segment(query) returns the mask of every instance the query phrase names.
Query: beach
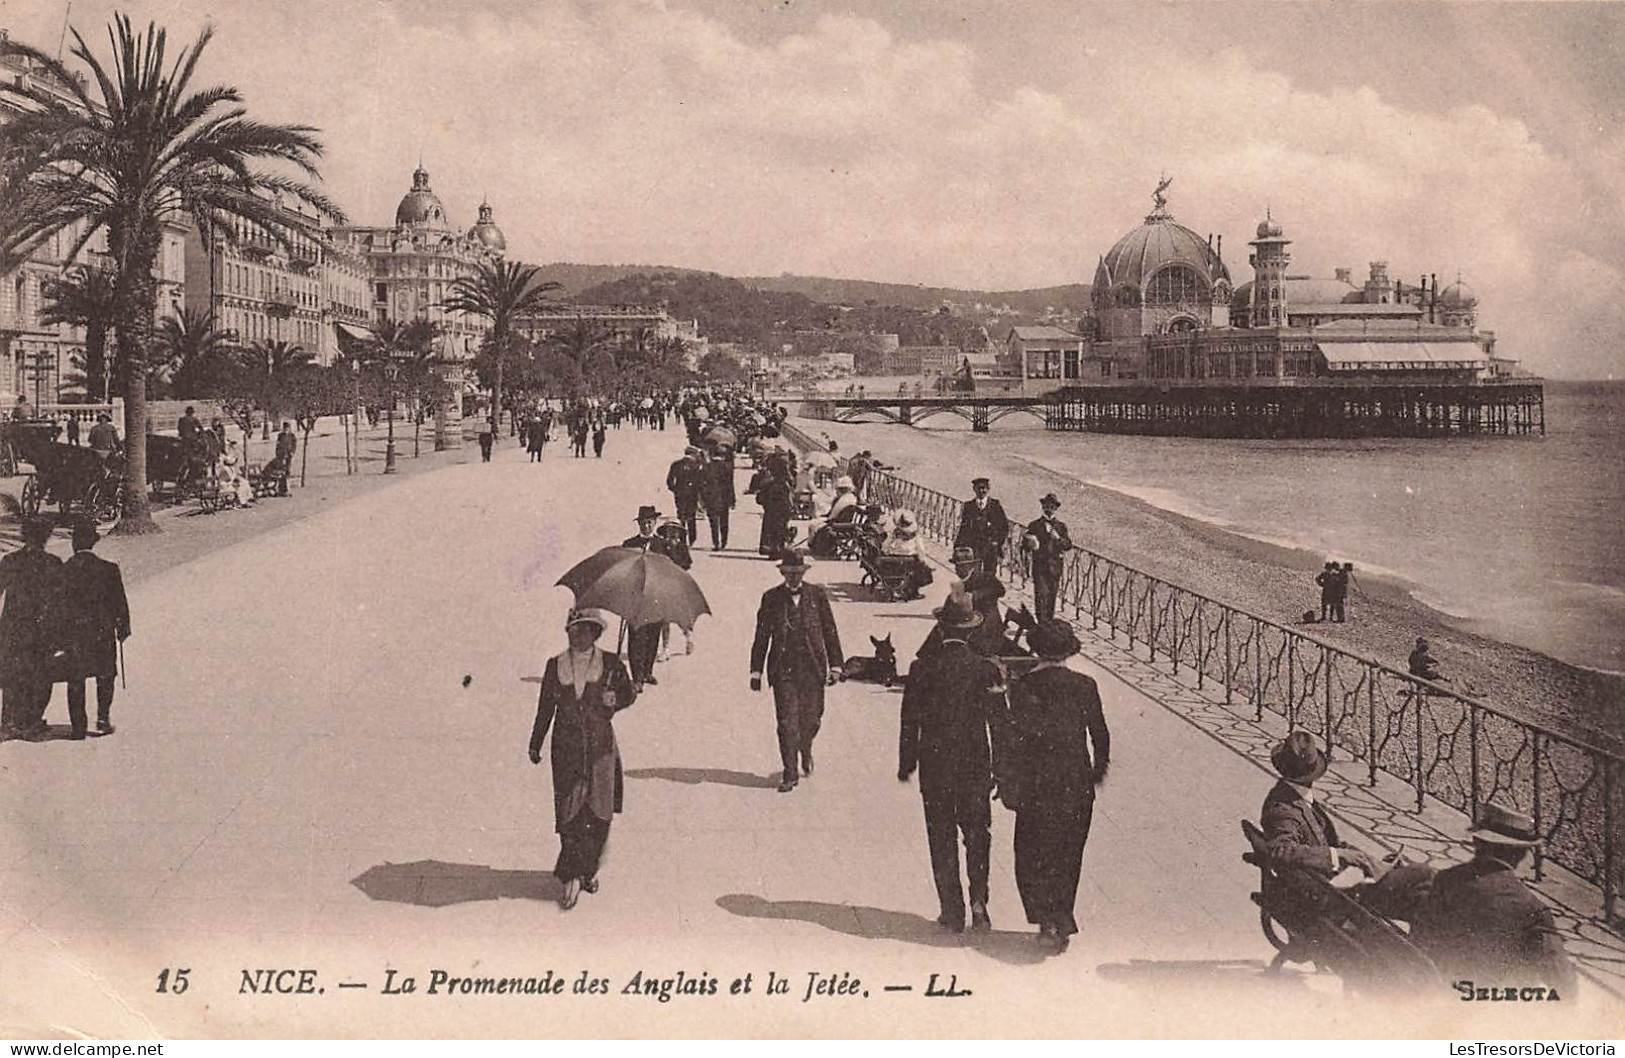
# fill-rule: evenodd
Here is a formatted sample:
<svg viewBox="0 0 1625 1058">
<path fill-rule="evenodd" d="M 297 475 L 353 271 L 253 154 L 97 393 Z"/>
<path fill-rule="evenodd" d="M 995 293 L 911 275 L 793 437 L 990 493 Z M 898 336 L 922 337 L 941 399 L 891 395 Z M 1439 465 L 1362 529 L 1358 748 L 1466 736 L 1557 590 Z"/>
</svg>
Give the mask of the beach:
<svg viewBox="0 0 1625 1058">
<path fill-rule="evenodd" d="M 1402 669 L 1417 636 L 1427 636 L 1443 671 L 1490 706 L 1609 749 L 1625 745 L 1625 678 L 1610 669 L 1620 626 L 1605 617 L 1616 600 L 1608 585 L 1581 585 L 1603 612 L 1572 618 L 1585 635 L 1567 634 L 1545 613 L 1570 614 L 1575 608 L 1562 596 L 1516 596 L 1528 579 L 1526 568 L 1478 578 L 1478 586 L 1502 591 L 1509 603 L 1497 613 L 1519 615 L 1519 620 L 1495 620 L 1461 610 L 1468 595 L 1447 578 L 1423 579 L 1415 566 L 1442 549 L 1464 546 L 1403 523 L 1381 510 L 1363 520 L 1355 485 L 1344 522 L 1366 530 L 1335 533 L 1334 552 L 1311 541 L 1267 502 L 1248 502 L 1247 482 L 1259 482 L 1258 495 L 1290 498 L 1297 492 L 1268 461 L 1285 458 L 1319 467 L 1361 468 L 1372 473 L 1373 450 L 1387 448 L 1388 459 L 1414 467 L 1418 454 L 1383 441 L 1353 454 L 1333 446 L 1285 455 L 1191 439 L 1156 439 L 1048 433 L 1025 415 L 1001 421 L 987 434 L 972 434 L 963 420 L 946 415 L 931 419 L 927 428 L 796 420 L 810 436 L 835 439 L 843 455 L 867 448 L 903 477 L 961 498 L 969 495 L 969 477 L 986 473 L 1013 520 L 1037 517 L 1037 497 L 1052 489 L 1064 501 L 1060 515 L 1081 547 L 1282 624 L 1294 624 L 1306 609 L 1319 610 L 1314 575 L 1332 555 L 1357 562 L 1348 623 L 1301 626 L 1310 636 Z M 1542 527 L 1529 526 L 1527 547 L 1575 558 Z M 1458 467 L 1453 475 L 1478 488 L 1462 461 L 1467 447 L 1421 454 Z M 1533 452 L 1523 441 L 1499 439 L 1505 449 L 1486 458 L 1505 460 Z M 1511 530 L 1502 533 L 1503 561 L 1517 567 L 1521 556 L 1504 542 Z M 1550 482 L 1512 479 L 1516 491 L 1550 487 Z M 1304 520 L 1325 525 L 1340 513 L 1318 510 Z M 1191 499 L 1237 494 L 1234 507 Z M 1475 587 L 1472 570 L 1463 563 L 1462 586 Z M 1525 495 L 1516 502 L 1525 510 L 1539 498 Z M 1594 664 L 1578 664 L 1559 655 L 1581 656 Z M 1182 486 L 1174 490 L 1153 483 L 1167 480 Z M 1593 550 L 1611 548 L 1605 535 Z"/>
</svg>

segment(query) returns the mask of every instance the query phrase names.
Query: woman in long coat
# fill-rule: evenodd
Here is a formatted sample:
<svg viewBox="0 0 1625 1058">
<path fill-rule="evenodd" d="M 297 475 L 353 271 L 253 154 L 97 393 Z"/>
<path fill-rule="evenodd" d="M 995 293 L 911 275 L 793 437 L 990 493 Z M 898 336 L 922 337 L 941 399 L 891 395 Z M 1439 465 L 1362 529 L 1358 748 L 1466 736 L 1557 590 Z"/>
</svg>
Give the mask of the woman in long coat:
<svg viewBox="0 0 1625 1058">
<path fill-rule="evenodd" d="M 555 822 L 562 846 L 553 873 L 565 885 L 560 905 L 567 910 L 575 906 L 581 891 L 598 892 L 597 874 L 613 816 L 622 810 L 624 777 L 612 725 L 613 714 L 630 706 L 638 694 L 619 658 L 595 647 L 607 621 L 599 610 L 573 611 L 567 622 L 568 648 L 548 661 L 542 681 L 539 702 L 529 746 L 530 762 L 539 764 L 542 743 L 552 728 L 551 764 L 555 805 Z"/>
<path fill-rule="evenodd" d="M 1041 662 L 1009 687 L 1010 710 L 1001 731 L 997 769 L 1001 800 L 1017 811 L 1014 839 L 1016 881 L 1029 922 L 1039 927 L 1039 940 L 1063 952 L 1078 929 L 1074 913 L 1082 856 L 1091 826 L 1096 789 L 1106 778 L 1110 757 L 1110 738 L 1095 681 L 1066 667 L 1065 660 L 1080 649 L 1075 635 L 1064 622 L 1049 620 L 1030 633 L 1030 641 Z"/>
</svg>

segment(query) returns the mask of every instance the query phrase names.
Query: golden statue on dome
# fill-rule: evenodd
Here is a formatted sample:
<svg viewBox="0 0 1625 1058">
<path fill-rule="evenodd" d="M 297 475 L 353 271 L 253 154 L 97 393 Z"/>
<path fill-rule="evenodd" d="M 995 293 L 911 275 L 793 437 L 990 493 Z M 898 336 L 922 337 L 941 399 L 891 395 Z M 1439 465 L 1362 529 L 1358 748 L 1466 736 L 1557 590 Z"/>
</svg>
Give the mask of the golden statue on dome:
<svg viewBox="0 0 1625 1058">
<path fill-rule="evenodd" d="M 1164 193 L 1172 183 L 1172 178 L 1163 174 L 1153 194 L 1155 212 L 1160 213 L 1164 212 L 1167 204 L 1167 199 Z"/>
</svg>

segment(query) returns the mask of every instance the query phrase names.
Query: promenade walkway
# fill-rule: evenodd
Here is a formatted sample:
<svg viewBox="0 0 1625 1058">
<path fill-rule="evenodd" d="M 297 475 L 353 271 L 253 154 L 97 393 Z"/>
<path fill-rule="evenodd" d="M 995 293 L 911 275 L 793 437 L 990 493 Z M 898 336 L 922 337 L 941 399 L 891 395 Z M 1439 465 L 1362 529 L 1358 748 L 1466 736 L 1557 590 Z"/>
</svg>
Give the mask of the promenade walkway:
<svg viewBox="0 0 1625 1058">
<path fill-rule="evenodd" d="M 1404 1007 L 1346 1000 L 1329 976 L 1259 974 L 1270 953 L 1259 931 L 1236 821 L 1256 815 L 1269 775 L 1096 665 L 1115 747 L 1085 860 L 1078 912 L 1083 931 L 1065 956 L 1042 958 L 1021 913 L 1011 874 L 1011 815 L 995 806 L 991 936 L 961 940 L 938 930 L 917 787 L 895 781 L 898 691 L 847 684 L 831 692 L 815 776 L 790 795 L 777 794 L 772 699 L 745 686 L 756 598 L 779 578 L 756 554 L 755 505 L 742 496 L 729 553 L 696 552 L 695 572 L 716 611 L 696 631 L 696 652 L 660 666 L 660 684 L 617 720 L 628 785 L 598 892 L 567 914 L 556 907 L 550 782 L 524 755 L 544 659 L 560 649 L 568 594 L 552 584 L 575 559 L 629 535 L 639 503 L 670 504 L 661 486 L 682 432 L 612 431 L 604 460 L 575 460 L 553 445 L 539 468 L 510 446 L 490 464 L 453 465 L 407 477 L 291 524 L 151 575 L 132 590 L 131 684 L 115 708 L 116 736 L 95 741 L 0 744 L 0 1035 L 271 1035 L 1328 1035 L 1436 1034 L 1564 1036 L 1617 1031 L 1619 1007 L 1591 986 L 1560 1004 L 1463 1004 L 1451 990 Z M 946 580 L 924 604 L 874 604 L 856 584 L 855 565 L 823 562 L 811 577 L 831 588 L 847 653 L 866 652 L 869 635 L 892 635 L 905 661 L 924 637 Z M 609 995 L 427 995 L 435 970 L 454 976 L 606 978 Z M 243 995 L 244 970 L 313 968 L 322 995 Z M 719 980 L 719 995 L 623 996 L 632 976 L 674 978 Z M 805 997 L 809 972 L 860 980 L 853 995 Z M 155 991 L 164 969 L 189 969 L 185 993 Z M 415 994 L 384 995 L 390 972 L 415 978 Z M 931 975 L 969 995 L 928 998 Z M 787 995 L 765 995 L 768 972 L 790 981 Z M 749 972 L 751 995 L 727 994 Z"/>
</svg>

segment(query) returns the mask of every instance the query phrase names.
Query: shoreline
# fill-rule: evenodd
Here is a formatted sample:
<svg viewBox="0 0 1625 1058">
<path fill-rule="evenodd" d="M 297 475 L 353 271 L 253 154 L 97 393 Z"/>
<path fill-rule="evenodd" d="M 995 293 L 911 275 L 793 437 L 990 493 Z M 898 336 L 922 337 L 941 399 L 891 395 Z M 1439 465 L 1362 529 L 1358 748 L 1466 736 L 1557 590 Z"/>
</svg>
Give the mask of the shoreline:
<svg viewBox="0 0 1625 1058">
<path fill-rule="evenodd" d="M 991 449 L 966 449 L 961 441 L 974 435 L 929 431 L 887 424 L 838 423 L 795 417 L 793 423 L 814 438 L 827 432 L 845 455 L 867 447 L 903 477 L 954 496 L 967 494 L 970 473 L 987 473 L 1012 520 L 1028 521 L 1037 514 L 1036 496 L 1053 489 L 1064 501 L 1060 516 L 1083 547 L 1212 598 L 1312 634 L 1330 644 L 1403 669 L 1416 635 L 1428 636 L 1443 669 L 1492 707 L 1616 751 L 1625 745 L 1625 675 L 1568 663 L 1540 651 L 1493 637 L 1470 621 L 1432 607 L 1412 594 L 1417 586 L 1395 574 L 1358 573 L 1347 624 L 1300 625 L 1296 619 L 1305 609 L 1318 608 L 1318 591 L 1311 580 L 1322 564 L 1322 556 L 1160 507 L 1142 498 L 1082 480 L 1025 457 Z"/>
</svg>

